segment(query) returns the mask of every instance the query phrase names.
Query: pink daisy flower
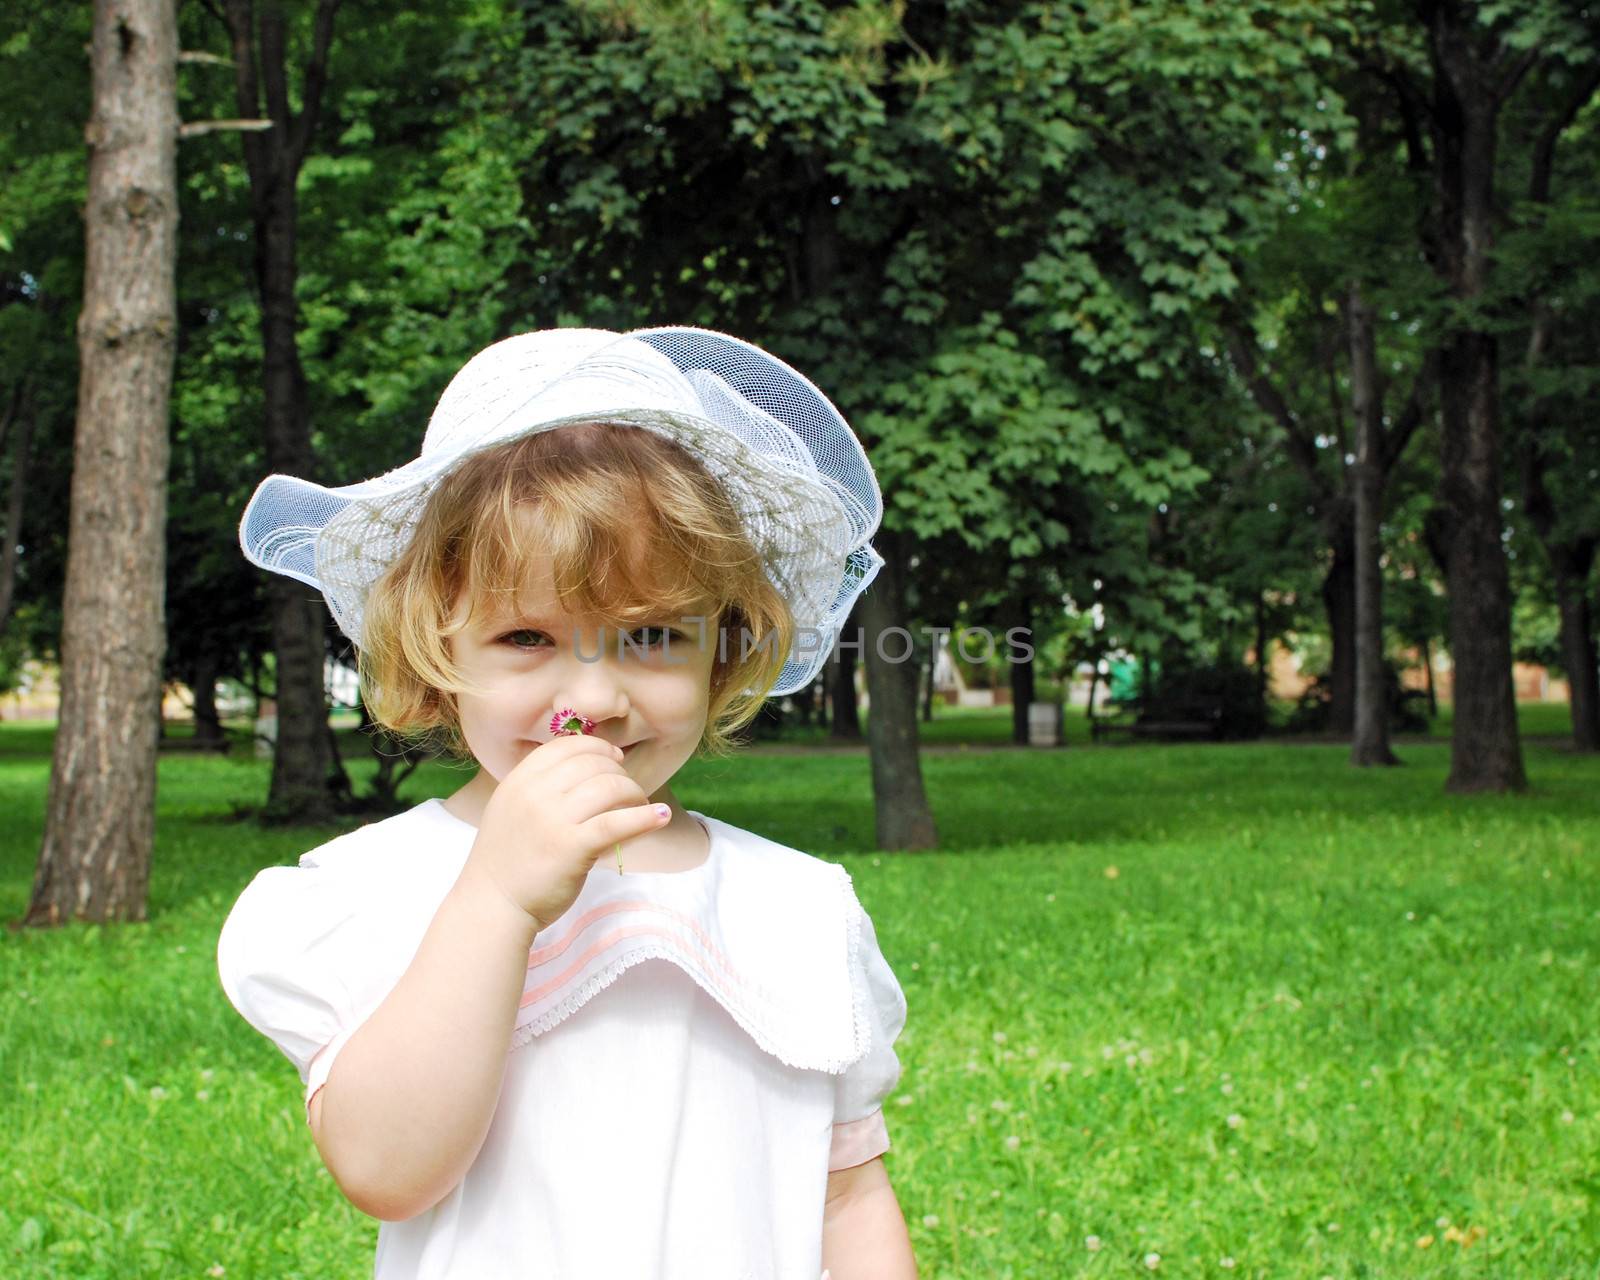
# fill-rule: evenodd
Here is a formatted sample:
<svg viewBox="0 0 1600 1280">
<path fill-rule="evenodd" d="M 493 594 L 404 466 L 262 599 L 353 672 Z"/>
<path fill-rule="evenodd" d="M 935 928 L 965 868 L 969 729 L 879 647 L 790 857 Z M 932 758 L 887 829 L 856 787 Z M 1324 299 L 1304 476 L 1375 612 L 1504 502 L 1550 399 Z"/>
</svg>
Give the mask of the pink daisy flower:
<svg viewBox="0 0 1600 1280">
<path fill-rule="evenodd" d="M 550 722 L 550 731 L 553 736 L 562 736 L 578 734 L 591 735 L 594 730 L 594 723 L 592 719 L 570 708 L 562 708 L 555 713 Z M 619 874 L 623 874 L 623 864 L 619 843 L 616 847 L 616 852 Z"/>
<path fill-rule="evenodd" d="M 594 730 L 594 723 L 592 719 L 570 708 L 563 708 L 556 712 L 550 722 L 551 735 L 592 734 Z"/>
</svg>

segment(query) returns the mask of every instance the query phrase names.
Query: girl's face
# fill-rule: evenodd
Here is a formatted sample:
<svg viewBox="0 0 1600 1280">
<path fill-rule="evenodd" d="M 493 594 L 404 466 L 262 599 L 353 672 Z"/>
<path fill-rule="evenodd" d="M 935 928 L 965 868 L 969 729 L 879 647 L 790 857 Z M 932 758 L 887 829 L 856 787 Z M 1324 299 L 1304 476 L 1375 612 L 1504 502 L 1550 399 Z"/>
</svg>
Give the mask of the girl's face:
<svg viewBox="0 0 1600 1280">
<path fill-rule="evenodd" d="M 453 656 L 462 673 L 480 692 L 456 696 L 461 733 L 477 762 L 498 782 L 534 748 L 553 737 L 549 723 L 558 710 L 570 708 L 593 719 L 595 735 L 626 749 L 624 768 L 652 799 L 695 752 L 707 721 L 710 681 L 717 649 L 713 623 L 665 617 L 626 633 L 563 613 L 557 604 L 548 559 L 535 560 L 522 601 L 495 614 L 485 609 L 451 640 Z"/>
</svg>

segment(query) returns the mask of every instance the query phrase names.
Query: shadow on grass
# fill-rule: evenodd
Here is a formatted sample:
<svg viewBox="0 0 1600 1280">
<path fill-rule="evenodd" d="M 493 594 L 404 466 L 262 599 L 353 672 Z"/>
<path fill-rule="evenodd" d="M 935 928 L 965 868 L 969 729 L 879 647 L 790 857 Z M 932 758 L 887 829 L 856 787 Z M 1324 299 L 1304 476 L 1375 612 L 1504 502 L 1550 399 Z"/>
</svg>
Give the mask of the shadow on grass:
<svg viewBox="0 0 1600 1280">
<path fill-rule="evenodd" d="M 940 839 L 937 854 L 963 858 L 1027 845 L 1066 851 L 1092 846 L 1253 841 L 1270 832 L 1274 842 L 1321 844 L 1356 826 L 1392 832 L 1398 846 L 1421 825 L 1436 831 L 1560 821 L 1589 815 L 1600 774 L 1600 759 L 1537 742 L 1526 746 L 1531 789 L 1522 796 L 1449 797 L 1443 790 L 1450 755 L 1447 742 L 1401 743 L 1402 769 L 1355 770 L 1342 744 L 1294 746 L 1271 740 L 1241 744 L 1126 744 L 1110 747 L 929 753 L 921 770 Z M 150 914 L 184 910 L 193 903 L 226 904 L 266 865 L 291 864 L 304 852 L 372 816 L 315 827 L 264 827 L 252 820 L 266 793 L 270 765 L 242 745 L 227 756 L 173 751 L 160 757 L 156 850 L 151 877 Z M 877 851 L 870 763 L 865 753 L 761 755 L 753 752 L 720 761 L 690 761 L 672 786 L 682 805 L 819 856 L 844 859 Z M 0 805 L 8 817 L 0 841 L 0 918 L 16 919 L 26 908 L 41 836 L 53 726 L 0 725 Z M 429 761 L 401 789 L 405 805 L 451 793 L 471 776 L 465 768 Z M 376 764 L 352 753 L 346 764 L 358 789 L 365 787 Z M 1010 724 L 1003 710 L 989 713 L 990 730 Z M 351 731 L 340 736 L 365 754 L 366 745 Z"/>
</svg>

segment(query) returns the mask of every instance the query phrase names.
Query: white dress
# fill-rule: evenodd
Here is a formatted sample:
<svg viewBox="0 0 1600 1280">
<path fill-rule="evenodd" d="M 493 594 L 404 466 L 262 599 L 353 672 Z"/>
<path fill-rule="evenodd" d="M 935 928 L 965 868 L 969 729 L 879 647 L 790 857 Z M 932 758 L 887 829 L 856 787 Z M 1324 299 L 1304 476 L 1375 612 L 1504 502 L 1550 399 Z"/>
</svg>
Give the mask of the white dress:
<svg viewBox="0 0 1600 1280">
<path fill-rule="evenodd" d="M 411 1219 L 380 1222 L 374 1276 L 388 1280 L 818 1280 L 827 1173 L 871 1160 L 890 1146 L 881 1106 L 901 1074 L 893 1045 L 905 1022 L 906 1002 L 844 868 L 691 810 L 711 835 L 707 862 L 683 873 L 620 873 L 602 857 L 570 910 L 535 937 L 500 1099 L 483 1147 L 460 1183 L 437 1205 Z M 232 908 L 218 939 L 219 975 L 230 1002 L 296 1065 L 309 1103 L 342 1046 L 394 987 L 466 860 L 477 830 L 431 800 L 258 873 Z"/>
</svg>

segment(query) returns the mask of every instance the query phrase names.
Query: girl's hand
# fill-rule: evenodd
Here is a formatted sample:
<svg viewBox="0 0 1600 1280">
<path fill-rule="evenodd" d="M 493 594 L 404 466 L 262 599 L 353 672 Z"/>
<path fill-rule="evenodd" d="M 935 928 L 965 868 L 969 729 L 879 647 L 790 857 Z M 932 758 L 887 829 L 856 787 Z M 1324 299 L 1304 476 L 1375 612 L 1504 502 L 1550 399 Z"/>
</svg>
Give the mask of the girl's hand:
<svg viewBox="0 0 1600 1280">
<path fill-rule="evenodd" d="M 500 781 L 487 804 L 466 866 L 482 874 L 509 901 L 544 928 L 564 914 L 578 896 L 596 859 L 617 844 L 665 826 L 671 817 L 669 808 L 648 803 L 648 796 L 624 768 L 622 750 L 600 738 L 578 734 L 557 736 L 535 748 Z"/>
</svg>

